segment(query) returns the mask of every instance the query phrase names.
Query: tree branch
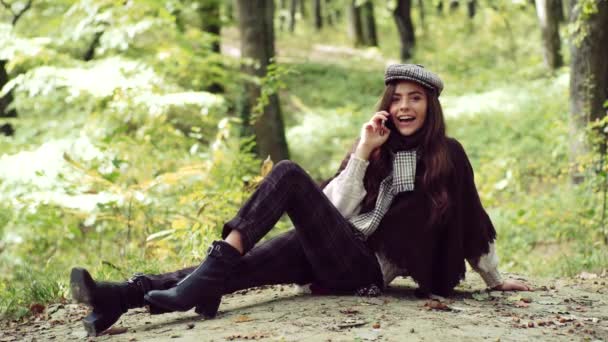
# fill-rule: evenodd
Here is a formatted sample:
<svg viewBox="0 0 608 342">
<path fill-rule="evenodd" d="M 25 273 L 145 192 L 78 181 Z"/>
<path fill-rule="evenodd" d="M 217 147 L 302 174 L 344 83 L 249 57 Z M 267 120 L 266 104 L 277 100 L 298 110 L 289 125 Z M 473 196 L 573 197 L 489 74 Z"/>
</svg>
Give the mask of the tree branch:
<svg viewBox="0 0 608 342">
<path fill-rule="evenodd" d="M 14 11 L 12 9 L 11 5 L 7 3 L 3 0 L 0 0 L 0 4 L 2 4 L 6 9 L 10 11 L 13 16 L 15 15 Z"/>
<path fill-rule="evenodd" d="M 30 9 L 33 2 L 33 0 L 28 0 L 28 1 L 24 7 L 17 13 L 13 12 L 12 5 L 8 3 L 4 0 L 0 0 L 0 4 L 5 8 L 12 14 L 13 18 L 11 22 L 12 26 L 15 26 L 18 21 L 22 16 L 26 12 Z"/>
</svg>

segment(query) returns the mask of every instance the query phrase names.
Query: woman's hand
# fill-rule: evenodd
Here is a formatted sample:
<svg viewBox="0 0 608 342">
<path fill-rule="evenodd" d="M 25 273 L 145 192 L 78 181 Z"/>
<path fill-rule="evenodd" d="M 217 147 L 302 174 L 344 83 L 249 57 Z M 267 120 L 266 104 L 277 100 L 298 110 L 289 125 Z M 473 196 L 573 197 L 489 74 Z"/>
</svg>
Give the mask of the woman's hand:
<svg viewBox="0 0 608 342">
<path fill-rule="evenodd" d="M 506 280 L 501 284 L 492 288 L 493 290 L 504 291 L 532 291 L 531 287 L 521 282 L 514 280 Z"/>
<path fill-rule="evenodd" d="M 387 111 L 381 111 L 374 114 L 374 116 L 369 121 L 364 124 L 361 130 L 359 143 L 355 151 L 355 155 L 360 158 L 365 160 L 369 159 L 369 156 L 373 150 L 379 147 L 387 141 L 387 140 L 391 131 L 383 125 L 390 115 Z"/>
</svg>

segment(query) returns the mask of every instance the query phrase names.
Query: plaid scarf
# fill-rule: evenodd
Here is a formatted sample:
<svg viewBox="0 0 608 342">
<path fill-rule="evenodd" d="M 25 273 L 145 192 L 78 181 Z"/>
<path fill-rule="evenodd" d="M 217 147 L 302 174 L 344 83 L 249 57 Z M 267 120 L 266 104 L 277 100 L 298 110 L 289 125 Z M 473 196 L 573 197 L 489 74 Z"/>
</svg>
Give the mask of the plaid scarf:
<svg viewBox="0 0 608 342">
<path fill-rule="evenodd" d="M 368 212 L 352 217 L 350 222 L 367 237 L 371 236 L 378 227 L 383 217 L 389 209 L 392 202 L 396 195 L 402 192 L 414 190 L 414 182 L 416 171 L 417 152 L 414 148 L 410 150 L 398 152 L 394 155 L 392 173 L 381 182 L 378 195 L 374 209 Z"/>
</svg>

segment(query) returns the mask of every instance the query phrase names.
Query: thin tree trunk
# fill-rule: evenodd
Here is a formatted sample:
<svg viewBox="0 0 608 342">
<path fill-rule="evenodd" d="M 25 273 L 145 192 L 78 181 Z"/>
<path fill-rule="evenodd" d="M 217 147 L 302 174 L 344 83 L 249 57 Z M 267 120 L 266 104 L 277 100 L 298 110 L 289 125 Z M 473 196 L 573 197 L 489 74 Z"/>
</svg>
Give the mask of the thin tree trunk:
<svg viewBox="0 0 608 342">
<path fill-rule="evenodd" d="M 303 19 L 307 17 L 308 13 L 307 14 L 306 3 L 307 0 L 298 0 L 299 2 L 300 12 L 301 16 Z"/>
<path fill-rule="evenodd" d="M 443 15 L 443 9 L 444 7 L 443 0 L 439 0 L 436 5 L 436 11 L 439 16 Z"/>
<path fill-rule="evenodd" d="M 554 0 L 557 2 L 555 12 L 556 10 L 555 16 L 556 14 L 557 21 L 560 23 L 565 22 L 566 18 L 564 10 L 564 1 L 560 0 Z"/>
<path fill-rule="evenodd" d="M 280 0 L 279 5 L 278 15 L 279 19 L 279 29 L 281 32 L 284 31 L 287 24 L 287 19 L 288 19 L 286 14 L 287 6 L 287 0 Z"/>
<path fill-rule="evenodd" d="M 450 0 L 449 8 L 450 12 L 451 13 L 455 12 L 459 7 L 459 1 L 457 0 Z"/>
<path fill-rule="evenodd" d="M 351 0 L 349 7 L 349 33 L 353 42 L 355 46 L 360 46 L 364 45 L 364 38 L 362 20 L 361 15 L 361 11 L 360 7 L 356 5 L 356 0 Z"/>
<path fill-rule="evenodd" d="M 362 5 L 362 14 L 364 26 L 364 39 L 365 45 L 370 46 L 378 46 L 378 40 L 376 30 L 376 25 L 374 11 L 374 7 L 372 1 L 369 0 Z"/>
<path fill-rule="evenodd" d="M 415 44 L 415 36 L 414 27 L 411 18 L 411 0 L 397 0 L 397 6 L 394 10 L 393 14 L 400 37 L 401 47 L 401 60 L 405 61 L 411 58 Z"/>
<path fill-rule="evenodd" d="M 570 112 L 572 119 L 570 146 L 571 158 L 573 162 L 591 149 L 586 144 L 584 138 L 585 129 L 589 123 L 602 118 L 607 115 L 607 110 L 602 106 L 608 97 L 608 44 L 608 1 L 598 1 L 597 5 L 598 13 L 591 14 L 588 19 L 581 19 L 581 10 L 577 5 L 572 12 L 572 22 L 582 21 L 584 36 L 580 42 L 573 41 L 571 48 L 570 83 Z M 582 176 L 574 170 L 571 174 L 574 183 L 582 182 Z"/>
<path fill-rule="evenodd" d="M 425 11 L 424 0 L 418 0 L 419 15 L 420 19 L 420 24 L 423 29 L 425 26 Z"/>
<path fill-rule="evenodd" d="M 226 17 L 230 23 L 231 22 L 235 19 L 234 11 L 235 5 L 235 0 L 226 0 L 225 3 L 225 8 L 224 6 L 225 12 Z"/>
<path fill-rule="evenodd" d="M 321 30 L 323 27 L 323 20 L 322 13 L 321 0 L 313 0 L 314 24 L 316 30 Z"/>
<path fill-rule="evenodd" d="M 215 39 L 212 46 L 212 50 L 217 53 L 221 53 L 221 40 L 220 42 L 221 32 L 220 5 L 221 4 L 220 0 L 202 0 L 199 7 L 199 14 L 202 24 L 201 30 L 214 35 Z"/>
<path fill-rule="evenodd" d="M 331 0 L 326 0 L 324 1 L 325 15 L 327 25 L 331 27 L 334 26 L 335 22 L 334 14 L 335 14 L 331 6 Z"/>
<path fill-rule="evenodd" d="M 290 3 L 289 25 L 289 30 L 292 34 L 295 31 L 296 17 L 297 0 L 291 0 Z"/>
<path fill-rule="evenodd" d="M 274 15 L 274 0 L 237 0 L 237 9 L 239 20 L 239 28 L 241 36 L 241 49 L 242 57 L 253 60 L 252 64 L 247 63 L 243 67 L 243 71 L 249 75 L 261 78 L 265 77 L 271 59 L 275 56 L 273 19 Z M 255 135 L 257 151 L 260 157 L 264 158 L 269 155 L 275 161 L 289 159 L 288 150 L 278 96 L 274 94 L 268 98 L 268 103 L 261 114 L 253 124 L 251 120 L 251 112 L 261 93 L 260 87 L 252 82 L 248 82 L 245 91 L 245 98 L 242 104 L 241 113 L 245 127 L 250 127 Z"/>
<path fill-rule="evenodd" d="M 95 55 L 95 49 L 99 46 L 101 37 L 104 33 L 104 31 L 100 31 L 95 33 L 92 41 L 89 45 L 88 49 L 85 52 L 83 56 L 83 60 L 86 61 L 90 61 L 94 59 Z"/>
<path fill-rule="evenodd" d="M 561 10 L 561 5 L 560 1 L 554 0 L 536 0 L 536 4 L 537 14 L 542 34 L 543 54 L 545 63 L 547 67 L 553 70 L 563 66 L 563 59 L 560 50 L 560 41 L 558 15 Z"/>
<path fill-rule="evenodd" d="M 8 92 L 7 94 L 0 98 L 0 117 L 17 117 L 17 112 L 13 109 L 9 110 L 8 107 L 13 100 L 12 92 Z M 2 89 L 9 80 L 5 67 L 8 61 L 6 60 L 0 60 L 0 89 Z M 14 129 L 10 123 L 7 123 L 0 126 L 0 133 L 9 136 L 14 134 Z"/>
<path fill-rule="evenodd" d="M 472 19 L 474 18 L 476 14 L 477 2 L 476 0 L 468 0 L 467 3 L 467 14 L 470 19 Z"/>
</svg>

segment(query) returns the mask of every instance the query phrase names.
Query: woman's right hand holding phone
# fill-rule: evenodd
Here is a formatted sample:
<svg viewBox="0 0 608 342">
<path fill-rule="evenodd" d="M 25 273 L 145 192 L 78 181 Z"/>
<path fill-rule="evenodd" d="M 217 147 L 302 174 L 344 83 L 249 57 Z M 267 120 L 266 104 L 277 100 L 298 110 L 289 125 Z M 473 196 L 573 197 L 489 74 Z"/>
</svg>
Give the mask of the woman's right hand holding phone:
<svg viewBox="0 0 608 342">
<path fill-rule="evenodd" d="M 362 126 L 359 142 L 354 154 L 359 158 L 366 160 L 368 160 L 371 152 L 386 142 L 390 134 L 390 130 L 385 125 L 386 120 L 389 120 L 390 114 L 385 111 L 381 111 L 374 114 L 371 119 Z"/>
</svg>

